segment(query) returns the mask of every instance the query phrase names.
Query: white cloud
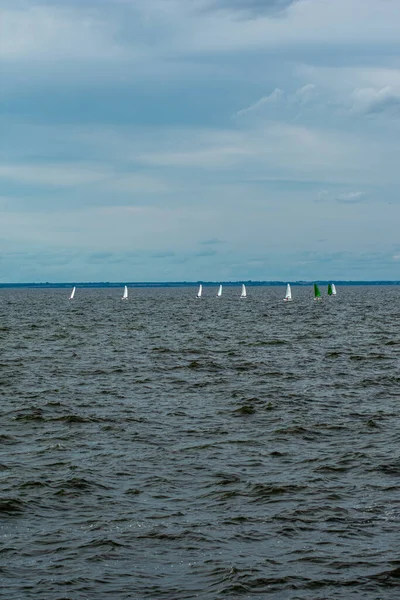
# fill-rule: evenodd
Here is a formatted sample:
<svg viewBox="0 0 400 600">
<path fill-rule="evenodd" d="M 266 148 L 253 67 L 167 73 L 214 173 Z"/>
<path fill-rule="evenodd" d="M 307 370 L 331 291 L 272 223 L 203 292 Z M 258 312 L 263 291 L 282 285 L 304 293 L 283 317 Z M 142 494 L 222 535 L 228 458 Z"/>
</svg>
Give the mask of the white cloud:
<svg viewBox="0 0 400 600">
<path fill-rule="evenodd" d="M 318 191 L 316 198 L 316 202 L 330 202 L 335 201 L 342 204 L 353 204 L 361 202 L 365 199 L 366 193 L 362 191 L 346 191 L 338 193 L 324 189 Z"/>
<path fill-rule="evenodd" d="M 2 15 L 1 55 L 6 59 L 21 59 L 32 62 L 39 60 L 52 62 L 56 59 L 63 58 L 102 60 L 136 56 L 167 58 L 198 53 L 224 52 L 255 49 L 267 49 L 297 44 L 368 43 L 397 43 L 399 38 L 400 4 L 396 1 L 380 2 L 377 11 L 377 0 L 336 0 L 332 2 L 317 0 L 306 0 L 292 4 L 280 19 L 272 18 L 267 13 L 250 20 L 237 19 L 234 12 L 225 11 L 209 12 L 203 10 L 205 0 L 139 0 L 108 3 L 71 4 L 65 1 L 52 6 L 28 1 L 17 3 L 7 0 Z"/>
<path fill-rule="evenodd" d="M 229 172 L 233 181 L 240 177 L 270 179 L 297 179 L 340 180 L 344 177 L 347 182 L 352 176 L 357 178 L 359 169 L 364 169 L 365 149 L 357 137 L 347 133 L 267 120 L 257 120 L 237 129 L 206 131 L 189 129 L 184 132 L 171 130 L 159 132 L 158 138 L 152 138 L 150 146 L 145 134 L 141 135 L 140 141 L 143 146 L 147 146 L 147 152 L 133 151 L 129 154 L 133 162 L 155 167 L 208 169 L 210 176 L 214 173 L 218 175 L 219 170 Z M 204 183 L 195 179 L 191 181 L 191 188 L 203 187 Z M 174 151 L 179 146 L 180 152 Z"/>
<path fill-rule="evenodd" d="M 276 104 L 282 99 L 283 95 L 283 90 L 276 88 L 268 96 L 264 96 L 254 103 L 247 107 L 238 111 L 235 116 L 242 116 L 247 114 L 253 112 L 257 111 L 266 105 Z"/>
<path fill-rule="evenodd" d="M 263 14 L 270 15 L 277 15 L 299 0 L 203 0 L 205 10 L 214 11 L 228 11 L 232 13 L 238 12 L 241 16 L 249 18 L 256 17 Z"/>
<path fill-rule="evenodd" d="M 340 194 L 336 197 L 337 202 L 347 204 L 357 203 L 362 201 L 365 197 L 365 193 L 361 191 L 350 191 L 348 192 L 344 192 Z"/>
<path fill-rule="evenodd" d="M 175 2 L 174 6 L 181 9 L 177 24 L 182 16 L 186 25 L 175 35 L 175 49 L 185 48 L 194 52 L 213 52 L 262 48 L 280 47 L 292 44 L 317 44 L 322 45 L 334 43 L 349 44 L 364 42 L 399 42 L 400 3 L 394 1 L 380 2 L 377 11 L 377 0 L 336 0 L 332 2 L 317 0 L 308 0 L 293 4 L 286 12 L 284 18 L 275 19 L 265 15 L 252 20 L 238 20 L 233 13 L 219 12 L 194 18 L 185 7 L 194 5 L 185 1 Z"/>
<path fill-rule="evenodd" d="M 389 113 L 400 116 L 400 89 L 396 90 L 391 86 L 388 85 L 380 89 L 370 87 L 366 88 L 358 88 L 352 93 L 353 107 L 353 111 L 368 114 Z"/>
<path fill-rule="evenodd" d="M 318 87 L 324 94 L 325 103 L 333 106 L 337 113 L 344 110 L 353 115 L 362 115 L 381 114 L 398 115 L 400 108 L 400 69 L 381 67 L 318 67 L 307 65 L 300 65 L 297 70 L 298 75 L 312 79 L 317 82 Z"/>
<path fill-rule="evenodd" d="M 253 113 L 257 115 L 267 112 L 269 108 L 279 106 L 285 109 L 291 109 L 308 104 L 314 100 L 316 96 L 316 85 L 309 83 L 288 94 L 283 90 L 279 88 L 275 88 L 269 95 L 264 96 L 247 107 L 236 112 L 234 116 L 237 117 L 242 117 Z"/>
<path fill-rule="evenodd" d="M 289 95 L 288 100 L 289 102 L 302 105 L 306 104 L 310 102 L 315 99 L 316 93 L 316 84 L 309 83 L 299 88 L 291 95 Z"/>
<path fill-rule="evenodd" d="M 400 175 L 395 167 L 396 146 L 384 139 L 379 142 L 359 133 L 270 120 L 263 118 L 244 122 L 238 120 L 236 127 L 213 129 L 190 127 L 138 128 L 133 126 L 107 127 L 55 127 L 53 132 L 46 130 L 46 136 L 69 148 L 74 148 L 81 155 L 88 156 L 91 162 L 70 164 L 0 164 L 0 177 L 4 180 L 22 181 L 53 186 L 97 185 L 102 187 L 116 185 L 119 179 L 121 188 L 128 177 L 139 186 L 142 180 L 144 189 L 153 187 L 155 191 L 184 188 L 188 190 L 204 189 L 205 185 L 214 184 L 223 172 L 225 183 L 228 172 L 230 182 L 235 182 L 242 178 L 258 180 L 313 180 L 355 185 L 360 181 L 379 183 L 383 180 L 398 182 Z M 184 175 L 184 170 L 199 169 L 208 171 L 208 180 L 202 175 Z M 365 164 L 371 165 L 366 173 Z M 379 164 L 374 158 L 380 155 Z M 180 177 L 178 169 L 184 169 Z"/>
<path fill-rule="evenodd" d="M 80 10 L 76 8 L 70 8 L 67 3 L 62 7 L 43 6 L 39 4 L 25 3 L 12 9 L 12 4 L 1 12 L 1 29 L 0 54 L 3 60 L 14 60 L 23 59 L 31 62 L 39 60 L 53 62 L 59 59 L 85 59 L 100 60 L 121 58 L 126 50 L 114 40 L 119 26 L 111 21 L 105 21 L 96 11 Z"/>
</svg>

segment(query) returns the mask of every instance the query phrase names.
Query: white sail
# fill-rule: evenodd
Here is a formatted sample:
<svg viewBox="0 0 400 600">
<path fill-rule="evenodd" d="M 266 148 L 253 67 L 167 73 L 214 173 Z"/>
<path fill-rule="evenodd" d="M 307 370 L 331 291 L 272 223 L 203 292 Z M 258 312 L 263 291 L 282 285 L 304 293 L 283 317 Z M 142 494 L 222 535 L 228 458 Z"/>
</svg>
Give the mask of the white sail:
<svg viewBox="0 0 400 600">
<path fill-rule="evenodd" d="M 70 295 L 69 299 L 71 300 L 73 299 L 75 295 L 76 287 L 74 286 Z"/>
<path fill-rule="evenodd" d="M 124 290 L 123 294 L 122 299 L 128 299 L 128 289 L 126 285 L 124 286 Z"/>
<path fill-rule="evenodd" d="M 220 285 L 217 293 L 217 297 L 220 297 L 222 294 L 222 285 Z"/>
<path fill-rule="evenodd" d="M 203 287 L 201 283 L 199 286 L 199 289 L 197 295 L 198 298 L 201 298 L 202 294 L 202 287 Z"/>
<path fill-rule="evenodd" d="M 287 284 L 286 293 L 284 300 L 287 301 L 291 301 L 292 299 L 291 287 L 290 284 Z"/>
<path fill-rule="evenodd" d="M 241 296 L 239 297 L 243 298 L 246 298 L 247 296 L 247 294 L 245 284 L 242 284 L 242 289 Z"/>
<path fill-rule="evenodd" d="M 332 283 L 331 287 L 332 289 L 332 295 L 336 295 L 337 294 L 335 284 Z"/>
</svg>

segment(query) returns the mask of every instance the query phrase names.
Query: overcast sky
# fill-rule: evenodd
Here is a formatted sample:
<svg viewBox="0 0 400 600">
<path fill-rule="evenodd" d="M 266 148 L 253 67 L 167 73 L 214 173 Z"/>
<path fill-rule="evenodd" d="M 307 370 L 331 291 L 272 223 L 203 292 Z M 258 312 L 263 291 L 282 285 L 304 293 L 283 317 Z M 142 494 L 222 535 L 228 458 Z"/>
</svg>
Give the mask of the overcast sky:
<svg viewBox="0 0 400 600">
<path fill-rule="evenodd" d="M 138 281 L 280 279 L 400 279 L 400 0 L 41 0 L 0 0 L 0 53 L 0 281 Z"/>
</svg>

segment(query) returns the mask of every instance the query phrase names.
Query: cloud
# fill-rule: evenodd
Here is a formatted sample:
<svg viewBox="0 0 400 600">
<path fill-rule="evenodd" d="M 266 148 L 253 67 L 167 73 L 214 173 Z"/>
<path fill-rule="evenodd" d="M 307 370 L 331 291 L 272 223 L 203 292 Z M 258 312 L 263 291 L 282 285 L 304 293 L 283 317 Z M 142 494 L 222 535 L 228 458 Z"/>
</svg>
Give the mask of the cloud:
<svg viewBox="0 0 400 600">
<path fill-rule="evenodd" d="M 209 0 L 205 4 L 206 9 L 211 11 L 227 11 L 239 13 L 241 16 L 249 18 L 255 18 L 260 15 L 266 15 L 270 16 L 279 14 L 283 11 L 300 0 Z"/>
<path fill-rule="evenodd" d="M 280 89 L 276 87 L 270 95 L 264 96 L 254 103 L 247 107 L 238 111 L 235 116 L 242 116 L 252 112 L 258 111 L 266 105 L 276 104 L 282 99 L 284 92 Z"/>
<path fill-rule="evenodd" d="M 297 55 L 296 61 L 301 60 L 299 56 L 299 48 L 307 49 L 309 55 L 310 48 L 327 49 L 333 44 L 348 45 L 376 42 L 389 43 L 398 41 L 398 30 L 399 8 L 396 2 L 379 2 L 379 12 L 376 8 L 377 0 L 335 0 L 335 2 L 321 2 L 321 0 L 312 0 L 293 2 L 281 2 L 281 8 L 291 7 L 282 13 L 284 18 L 271 19 L 274 12 L 279 14 L 279 3 L 266 1 L 251 2 L 251 0 L 204 0 L 198 4 L 201 8 L 214 7 L 211 15 L 206 9 L 202 18 L 186 19 L 186 27 L 181 35 L 177 35 L 176 41 L 179 48 L 183 39 L 187 48 L 194 52 L 224 52 L 245 49 L 257 49 L 265 51 L 272 48 L 293 48 L 293 56 Z M 184 11 L 185 2 L 175 3 Z M 255 18 L 237 19 L 238 16 Z"/>
<path fill-rule="evenodd" d="M 400 89 L 395 90 L 392 86 L 385 86 L 385 87 L 378 89 L 370 87 L 366 88 L 358 88 L 353 92 L 351 97 L 353 101 L 353 110 L 356 112 L 370 115 L 374 114 L 383 113 L 399 116 L 400 114 Z"/>
<path fill-rule="evenodd" d="M 288 102 L 301 105 L 307 104 L 315 98 L 316 92 L 316 85 L 312 83 L 308 83 L 301 87 L 296 90 L 293 94 L 288 96 Z"/>
<path fill-rule="evenodd" d="M 334 201 L 343 204 L 355 204 L 364 201 L 366 197 L 366 193 L 362 191 L 349 191 L 337 193 L 333 190 L 322 189 L 317 192 L 316 198 L 316 202 L 325 203 Z"/>
<path fill-rule="evenodd" d="M 363 65 L 351 66 L 325 66 L 321 67 L 301 65 L 297 68 L 298 75 L 312 79 L 316 82 L 313 89 L 307 85 L 303 89 L 306 96 L 311 95 L 311 99 L 316 96 L 317 85 L 318 92 L 323 94 L 323 101 L 326 107 L 331 107 L 332 114 L 343 115 L 345 111 L 351 118 L 355 115 L 385 115 L 391 117 L 400 115 L 400 69 L 379 67 L 367 67 Z"/>
<path fill-rule="evenodd" d="M 365 193 L 361 191 L 351 191 L 349 192 L 345 192 L 340 194 L 336 197 L 336 201 L 343 204 L 352 204 L 362 202 L 365 198 Z"/>
<path fill-rule="evenodd" d="M 78 6 L 72 7 L 66 3 L 60 6 L 48 6 L 23 2 L 16 6 L 10 3 L 2 12 L 1 54 L 3 60 L 12 60 L 27 59 L 31 62 L 40 60 L 53 62 L 60 59 L 88 59 L 98 61 L 108 59 L 121 59 L 126 53 L 126 49 L 116 41 L 113 25 L 106 21 L 100 12 L 86 9 Z"/>
<path fill-rule="evenodd" d="M 134 173 L 110 168 L 101 164 L 84 164 L 64 163 L 15 164 L 0 164 L 0 181 L 15 183 L 19 185 L 33 186 L 45 186 L 56 189 L 100 185 L 103 192 L 109 191 L 130 193 L 134 192 L 151 193 L 167 192 L 169 189 L 167 185 L 158 179 L 142 173 Z"/>
<path fill-rule="evenodd" d="M 376 0 L 337 0 L 333 3 L 314 0 L 194 0 L 124 0 L 109 2 L 70 2 L 66 0 L 46 3 L 33 0 L 20 1 L 16 5 L 16 0 L 3 0 L 5 5 L 2 17 L 2 48 L 3 60 L 24 60 L 37 68 L 38 62 L 55 63 L 55 59 L 90 60 L 101 64 L 103 70 L 115 70 L 116 61 L 125 60 L 125 76 L 132 76 L 132 67 L 155 74 L 154 63 L 158 63 L 157 76 L 163 75 L 177 57 L 193 57 L 197 55 L 255 49 L 263 51 L 273 48 L 292 48 L 292 55 L 299 61 L 299 45 L 309 49 L 311 45 L 328 48 L 332 43 L 351 44 L 366 42 L 398 43 L 398 2 L 382 2 L 376 11 Z M 236 19 L 235 15 L 255 17 L 250 19 Z M 276 13 L 283 14 L 284 18 L 270 19 Z M 77 72 L 81 71 L 83 65 L 77 63 Z"/>
<path fill-rule="evenodd" d="M 301 106 L 305 106 L 314 100 L 316 96 L 316 85 L 309 83 L 297 89 L 292 93 L 287 93 L 283 90 L 279 88 L 275 88 L 269 95 L 264 96 L 249 106 L 236 112 L 234 116 L 237 117 L 242 117 L 251 113 L 260 114 L 267 112 L 268 108 L 280 106 L 283 109 L 297 109 Z"/>
<path fill-rule="evenodd" d="M 198 150 L 189 149 L 185 152 L 165 152 L 163 153 L 155 152 L 144 154 L 137 154 L 131 157 L 133 160 L 146 165 L 170 167 L 176 167 L 187 168 L 194 167 L 199 168 L 218 169 L 231 166 L 239 162 L 244 157 L 249 154 L 248 149 L 235 146 L 216 146 Z"/>
<path fill-rule="evenodd" d="M 324 190 L 320 190 L 317 192 L 316 201 L 319 202 L 325 202 L 329 200 L 330 198 L 330 193 L 328 190 L 322 189 Z"/>
<path fill-rule="evenodd" d="M 14 278 L 17 262 L 26 274 L 24 255 L 36 252 L 38 267 L 35 276 L 58 272 L 50 264 L 52 255 L 67 263 L 58 277 L 157 279 L 244 277 L 260 278 L 314 276 L 333 264 L 336 273 L 372 272 L 355 252 L 387 251 L 385 273 L 395 272 L 400 208 L 396 195 L 399 182 L 397 124 L 388 118 L 397 115 L 397 102 L 400 97 L 400 69 L 396 69 L 400 4 L 394 0 L 277 1 L 230 0 L 1 0 L 6 13 L 0 44 L 3 54 L 0 127 L 5 144 L 0 144 L 0 223 L 1 249 L 19 248 L 7 276 Z M 307 247 L 317 254 L 302 257 L 302 268 L 295 260 Z M 327 231 L 340 231 L 340 236 L 328 235 L 325 243 L 318 242 Z M 317 261 L 322 248 L 327 250 L 325 265 Z M 348 254 L 330 261 L 341 250 Z M 389 203 L 390 215 L 381 208 Z M 360 117 L 380 114 L 380 119 Z"/>
</svg>

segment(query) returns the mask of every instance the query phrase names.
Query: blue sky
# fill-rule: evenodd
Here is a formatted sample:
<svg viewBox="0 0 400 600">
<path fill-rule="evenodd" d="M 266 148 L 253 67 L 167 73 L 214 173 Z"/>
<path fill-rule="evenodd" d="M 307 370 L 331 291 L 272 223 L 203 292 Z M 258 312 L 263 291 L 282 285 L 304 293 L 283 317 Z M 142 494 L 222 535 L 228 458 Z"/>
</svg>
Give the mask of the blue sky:
<svg viewBox="0 0 400 600">
<path fill-rule="evenodd" d="M 399 195 L 400 73 L 400 1 L 391 0 L 2 0 L 0 47 L 2 61 L 0 99 L 0 281 L 135 281 L 280 279 L 400 279 Z"/>
</svg>

